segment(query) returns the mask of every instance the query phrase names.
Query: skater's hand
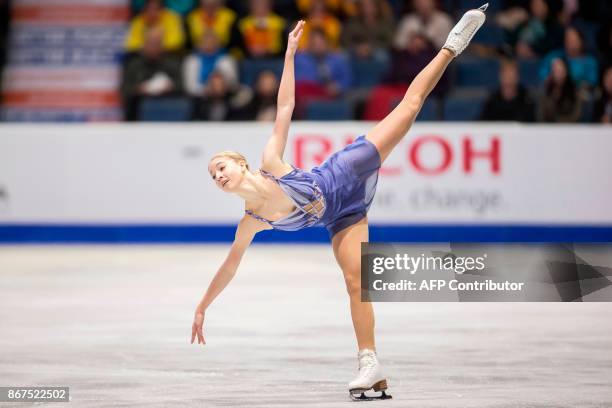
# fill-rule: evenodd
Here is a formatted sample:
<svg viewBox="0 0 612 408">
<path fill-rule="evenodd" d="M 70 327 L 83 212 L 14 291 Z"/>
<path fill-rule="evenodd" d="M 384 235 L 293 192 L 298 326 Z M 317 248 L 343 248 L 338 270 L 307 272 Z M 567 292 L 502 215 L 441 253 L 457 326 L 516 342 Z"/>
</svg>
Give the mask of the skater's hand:
<svg viewBox="0 0 612 408">
<path fill-rule="evenodd" d="M 194 321 L 192 326 L 192 330 L 191 345 L 194 341 L 197 334 L 198 344 L 206 344 L 203 334 L 203 325 L 205 313 L 203 309 L 198 306 L 196 309 L 194 316 Z"/>
<path fill-rule="evenodd" d="M 296 53 L 299 43 L 301 37 L 303 32 L 303 28 L 305 23 L 304 20 L 300 20 L 295 27 L 290 33 L 288 38 L 287 53 L 289 55 L 293 55 Z"/>
</svg>

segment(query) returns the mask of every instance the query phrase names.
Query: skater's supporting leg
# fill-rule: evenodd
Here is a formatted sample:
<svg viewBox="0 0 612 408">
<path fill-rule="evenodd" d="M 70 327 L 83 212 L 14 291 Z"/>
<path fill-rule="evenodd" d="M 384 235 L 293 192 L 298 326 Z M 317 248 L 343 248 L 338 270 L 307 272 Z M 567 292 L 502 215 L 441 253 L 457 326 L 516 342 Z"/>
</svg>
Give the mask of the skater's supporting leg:
<svg viewBox="0 0 612 408">
<path fill-rule="evenodd" d="M 425 100 L 438 82 L 449 64 L 454 59 L 454 54 L 450 50 L 442 49 L 437 55 L 417 76 L 411 84 L 403 98 L 396 108 L 390 113 L 369 132 L 365 137 L 377 147 L 382 163 L 407 132 L 415 120 Z"/>
<path fill-rule="evenodd" d="M 364 348 L 375 350 L 374 327 L 375 323 L 372 305 L 370 302 L 361 302 L 361 242 L 368 242 L 368 228 L 367 217 L 335 234 L 332 240 L 332 245 L 335 257 L 343 272 L 347 290 L 349 295 L 351 315 L 356 336 L 359 350 L 366 349 Z"/>
</svg>

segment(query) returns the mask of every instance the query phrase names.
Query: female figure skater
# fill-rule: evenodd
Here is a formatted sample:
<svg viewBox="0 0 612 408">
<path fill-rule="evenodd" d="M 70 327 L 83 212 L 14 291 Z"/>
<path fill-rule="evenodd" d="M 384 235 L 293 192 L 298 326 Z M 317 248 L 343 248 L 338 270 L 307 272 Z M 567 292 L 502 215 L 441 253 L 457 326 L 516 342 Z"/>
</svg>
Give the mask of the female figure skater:
<svg viewBox="0 0 612 408">
<path fill-rule="evenodd" d="M 236 194 L 245 200 L 245 214 L 239 223 L 231 249 L 196 309 L 192 330 L 191 344 L 197 335 L 198 343 L 205 344 L 202 328 L 206 309 L 226 286 L 235 274 L 243 254 L 257 232 L 268 229 L 295 230 L 314 225 L 324 225 L 329 232 L 335 257 L 343 273 L 350 300 L 350 309 L 358 347 L 359 374 L 349 385 L 350 396 L 357 399 L 390 398 L 384 392 L 387 388 L 387 382 L 375 353 L 374 315 L 371 303 L 361 302 L 360 243 L 368 241 L 367 213 L 373 198 L 380 166 L 412 125 L 426 98 L 439 80 L 450 62 L 465 49 L 476 32 L 484 22 L 487 3 L 479 9 L 467 11 L 451 32 L 444 47 L 413 81 L 399 105 L 369 132 L 330 157 L 320 166 L 313 168 L 310 172 L 291 166 L 282 160 L 295 101 L 294 94 L 294 57 L 305 23 L 301 20 L 289 35 L 283 71 L 278 94 L 276 120 L 272 134 L 264 149 L 259 173 L 251 172 L 245 159 L 241 154 L 231 151 L 220 152 L 211 159 L 209 166 L 210 175 L 222 191 Z M 383 392 L 378 397 L 366 397 L 364 393 L 370 389 Z"/>
</svg>

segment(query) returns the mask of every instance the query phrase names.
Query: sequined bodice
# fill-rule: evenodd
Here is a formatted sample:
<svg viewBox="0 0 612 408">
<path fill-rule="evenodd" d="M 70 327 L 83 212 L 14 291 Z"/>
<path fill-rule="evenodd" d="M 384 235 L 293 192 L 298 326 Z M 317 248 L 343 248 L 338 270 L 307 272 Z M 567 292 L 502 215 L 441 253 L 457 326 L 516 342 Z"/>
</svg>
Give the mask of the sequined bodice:
<svg viewBox="0 0 612 408">
<path fill-rule="evenodd" d="M 256 214 L 249 210 L 245 210 L 246 213 L 255 218 L 270 225 L 275 229 L 293 231 L 301 229 L 315 224 L 320 220 L 324 213 L 326 208 L 324 197 L 320 187 L 311 173 L 292 166 L 293 170 L 289 173 L 279 178 L 264 170 L 260 169 L 261 174 L 266 177 L 275 181 L 293 202 L 296 207 L 295 210 L 286 216 L 276 221 L 270 221 Z"/>
</svg>

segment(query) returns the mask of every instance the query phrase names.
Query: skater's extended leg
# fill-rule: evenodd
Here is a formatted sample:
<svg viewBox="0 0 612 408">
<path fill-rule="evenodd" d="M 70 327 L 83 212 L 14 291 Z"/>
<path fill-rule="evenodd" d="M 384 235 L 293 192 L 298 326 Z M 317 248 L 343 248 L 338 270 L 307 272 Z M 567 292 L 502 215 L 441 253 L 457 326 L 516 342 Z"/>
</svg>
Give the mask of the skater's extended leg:
<svg viewBox="0 0 612 408">
<path fill-rule="evenodd" d="M 397 107 L 372 129 L 365 137 L 377 147 L 382 163 L 407 132 L 415 120 L 426 99 L 440 79 L 451 61 L 465 49 L 477 31 L 485 21 L 485 12 L 488 2 L 479 9 L 467 11 L 451 32 L 444 47 L 434 58 L 416 77 L 411 84 Z"/>
<path fill-rule="evenodd" d="M 434 58 L 416 77 L 409 87 L 403 98 L 394 110 L 390 113 L 369 132 L 366 136 L 377 148 L 381 157 L 381 164 L 385 160 L 393 149 L 407 132 L 415 120 L 425 100 L 438 82 L 449 64 L 454 59 L 454 54 L 449 50 L 443 48 Z"/>
<path fill-rule="evenodd" d="M 349 294 L 351 315 L 359 350 L 366 349 L 370 349 L 375 350 L 374 326 L 375 324 L 373 308 L 370 302 L 361 302 L 361 242 L 368 242 L 368 228 L 367 217 L 360 221 L 336 233 L 332 239 L 332 245 L 335 257 L 343 273 L 348 294 Z"/>
</svg>

